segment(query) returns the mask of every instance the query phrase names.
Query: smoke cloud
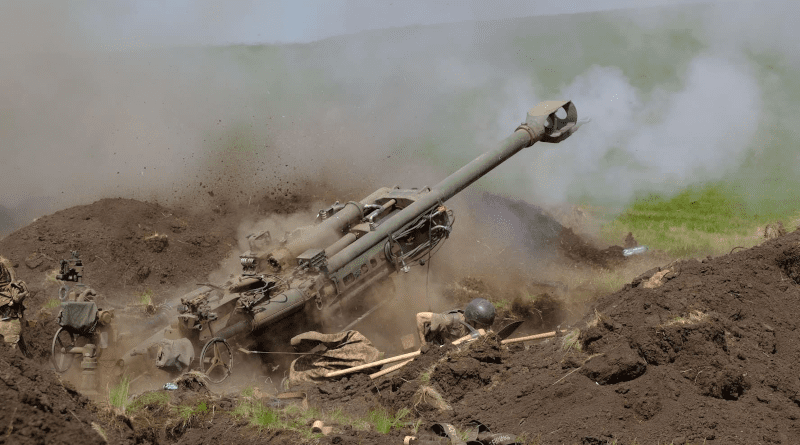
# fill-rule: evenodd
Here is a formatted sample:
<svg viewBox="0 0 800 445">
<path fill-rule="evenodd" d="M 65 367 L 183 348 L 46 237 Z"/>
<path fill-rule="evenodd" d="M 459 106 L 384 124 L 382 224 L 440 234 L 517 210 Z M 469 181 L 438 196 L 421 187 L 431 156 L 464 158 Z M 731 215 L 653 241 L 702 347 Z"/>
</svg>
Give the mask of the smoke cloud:
<svg viewBox="0 0 800 445">
<path fill-rule="evenodd" d="M 612 203 L 628 204 L 638 192 L 672 193 L 695 182 L 719 180 L 741 163 L 756 134 L 763 106 L 761 91 L 757 80 L 746 64 L 703 54 L 694 58 L 681 76 L 682 86 L 674 92 L 656 87 L 646 99 L 643 93 L 632 85 L 618 68 L 593 66 L 564 89 L 563 96 L 573 98 L 583 114 L 591 117 L 592 122 L 578 132 L 568 145 L 544 149 L 534 165 L 533 181 L 530 185 L 541 201 L 556 203 L 567 201 L 572 193 L 586 195 Z"/>
<path fill-rule="evenodd" d="M 183 205 L 205 205 L 214 196 L 244 202 L 258 194 L 287 194 L 311 183 L 328 186 L 310 191 L 324 201 L 359 199 L 381 185 L 430 186 L 508 135 L 540 99 L 567 98 L 577 103 L 579 115 L 593 120 L 562 145 L 536 145 L 478 182 L 478 188 L 539 204 L 592 199 L 621 208 L 638 194 L 653 191 L 670 193 L 688 185 L 742 174 L 743 165 L 760 181 L 774 165 L 785 165 L 785 179 L 792 180 L 800 160 L 787 151 L 798 140 L 796 116 L 783 114 L 800 95 L 795 79 L 800 65 L 795 28 L 790 19 L 798 7 L 789 2 L 732 7 L 728 4 L 681 5 L 670 9 L 625 10 L 533 17 L 489 16 L 490 20 L 372 30 L 308 43 L 273 45 L 208 45 L 216 32 L 229 42 L 246 41 L 231 32 L 254 21 L 202 1 L 196 10 L 186 11 L 202 29 L 156 33 L 158 22 L 144 30 L 119 18 L 159 14 L 134 4 L 85 8 L 15 3 L 3 6 L 0 38 L 0 132 L 4 160 L 0 169 L 3 209 L 6 215 L 3 230 L 54 210 L 110 196 L 122 196 Z M 268 21 L 293 11 L 275 8 Z M 117 41 L 106 31 L 121 22 Z M 476 5 L 470 17 L 486 17 Z M 769 130 L 768 145 L 760 137 Z M 465 20 L 460 15 L 442 21 Z"/>
</svg>

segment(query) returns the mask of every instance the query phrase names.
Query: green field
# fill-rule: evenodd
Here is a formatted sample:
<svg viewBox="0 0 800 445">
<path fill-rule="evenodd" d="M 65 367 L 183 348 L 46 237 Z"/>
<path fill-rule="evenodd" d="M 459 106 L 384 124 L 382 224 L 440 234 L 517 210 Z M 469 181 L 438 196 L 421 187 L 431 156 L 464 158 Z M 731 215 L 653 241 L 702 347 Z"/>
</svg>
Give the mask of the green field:
<svg viewBox="0 0 800 445">
<path fill-rule="evenodd" d="M 636 200 L 625 212 L 614 217 L 608 215 L 602 232 L 607 241 L 616 243 L 630 231 L 640 244 L 646 245 L 653 249 L 662 250 L 673 257 L 693 257 L 728 253 L 735 247 L 751 247 L 764 241 L 763 230 L 766 225 L 780 222 L 788 232 L 794 230 L 800 222 L 800 207 L 796 201 L 791 199 L 750 201 L 731 184 L 717 183 L 698 187 L 692 187 L 672 197 L 649 195 Z"/>
</svg>

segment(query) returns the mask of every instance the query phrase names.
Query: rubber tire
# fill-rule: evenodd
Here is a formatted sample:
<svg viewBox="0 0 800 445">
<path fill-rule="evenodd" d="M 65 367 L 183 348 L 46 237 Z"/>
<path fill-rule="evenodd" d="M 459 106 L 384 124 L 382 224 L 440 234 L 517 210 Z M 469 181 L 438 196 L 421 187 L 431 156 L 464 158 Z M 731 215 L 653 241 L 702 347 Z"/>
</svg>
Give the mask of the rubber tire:
<svg viewBox="0 0 800 445">
<path fill-rule="evenodd" d="M 69 368 L 74 360 L 74 354 L 58 352 L 58 357 L 65 357 L 66 365 L 60 368 L 56 357 L 57 343 L 59 343 L 59 336 L 63 331 L 69 335 L 70 345 L 68 345 L 70 348 L 76 346 L 76 337 L 70 332 L 61 327 L 54 336 L 51 348 L 51 362 L 56 372 L 63 373 L 70 369 Z M 64 364 L 64 360 L 62 360 L 62 365 Z M 58 347 L 59 351 L 62 347 Z"/>
<path fill-rule="evenodd" d="M 210 382 L 215 384 L 223 382 L 231 374 L 233 358 L 232 350 L 226 340 L 217 336 L 208 341 L 204 346 L 200 355 L 200 366 L 201 370 L 206 376 Z M 209 349 L 214 343 L 222 343 L 227 350 L 228 351 L 229 359 L 227 366 L 226 365 L 227 370 L 226 374 L 221 378 L 217 379 L 212 378 L 212 376 L 207 373 L 206 363 L 205 362 L 206 354 L 210 352 Z"/>
</svg>

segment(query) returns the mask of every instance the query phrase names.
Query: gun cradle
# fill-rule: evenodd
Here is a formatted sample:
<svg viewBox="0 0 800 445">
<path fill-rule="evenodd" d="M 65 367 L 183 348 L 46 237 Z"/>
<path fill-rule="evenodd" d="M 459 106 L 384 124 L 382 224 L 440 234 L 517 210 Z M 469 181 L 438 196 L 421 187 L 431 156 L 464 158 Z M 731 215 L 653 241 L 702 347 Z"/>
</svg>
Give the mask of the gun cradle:
<svg viewBox="0 0 800 445">
<path fill-rule="evenodd" d="M 283 331 L 299 327 L 281 321 L 301 312 L 310 320 L 324 328 L 334 308 L 341 308 L 370 288 L 398 271 L 407 272 L 412 265 L 422 264 L 451 233 L 454 219 L 453 212 L 443 205 L 446 201 L 521 150 L 539 141 L 557 143 L 569 137 L 579 126 L 575 106 L 569 101 L 542 102 L 529 111 L 525 122 L 495 148 L 483 154 L 432 187 L 417 188 L 383 187 L 358 202 L 335 203 L 318 213 L 315 224 L 299 228 L 274 244 L 268 231 L 248 236 L 251 248 L 240 256 L 242 275 L 220 286 L 209 285 L 186 296 L 181 302 L 179 318 L 163 336 L 190 338 L 197 349 L 207 342 L 222 341 L 256 331 L 272 336 L 300 333 Z M 155 335 L 147 341 L 158 341 Z"/>
</svg>

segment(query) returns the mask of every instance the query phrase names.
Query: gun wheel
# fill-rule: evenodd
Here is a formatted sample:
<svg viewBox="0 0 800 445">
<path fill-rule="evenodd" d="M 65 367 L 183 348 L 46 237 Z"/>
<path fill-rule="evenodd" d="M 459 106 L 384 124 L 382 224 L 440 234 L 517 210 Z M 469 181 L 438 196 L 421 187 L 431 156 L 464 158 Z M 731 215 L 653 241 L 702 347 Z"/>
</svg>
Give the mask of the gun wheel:
<svg viewBox="0 0 800 445">
<path fill-rule="evenodd" d="M 222 338 L 213 338 L 206 343 L 200 355 L 200 363 L 202 372 L 206 375 L 211 383 L 220 383 L 226 379 L 231 373 L 232 367 L 232 351 L 227 341 Z"/>
<path fill-rule="evenodd" d="M 72 348 L 76 346 L 76 339 L 73 334 L 62 327 L 56 333 L 53 340 L 51 351 L 51 361 L 56 372 L 63 373 L 69 369 L 74 359 L 74 354 L 70 352 Z"/>
</svg>

